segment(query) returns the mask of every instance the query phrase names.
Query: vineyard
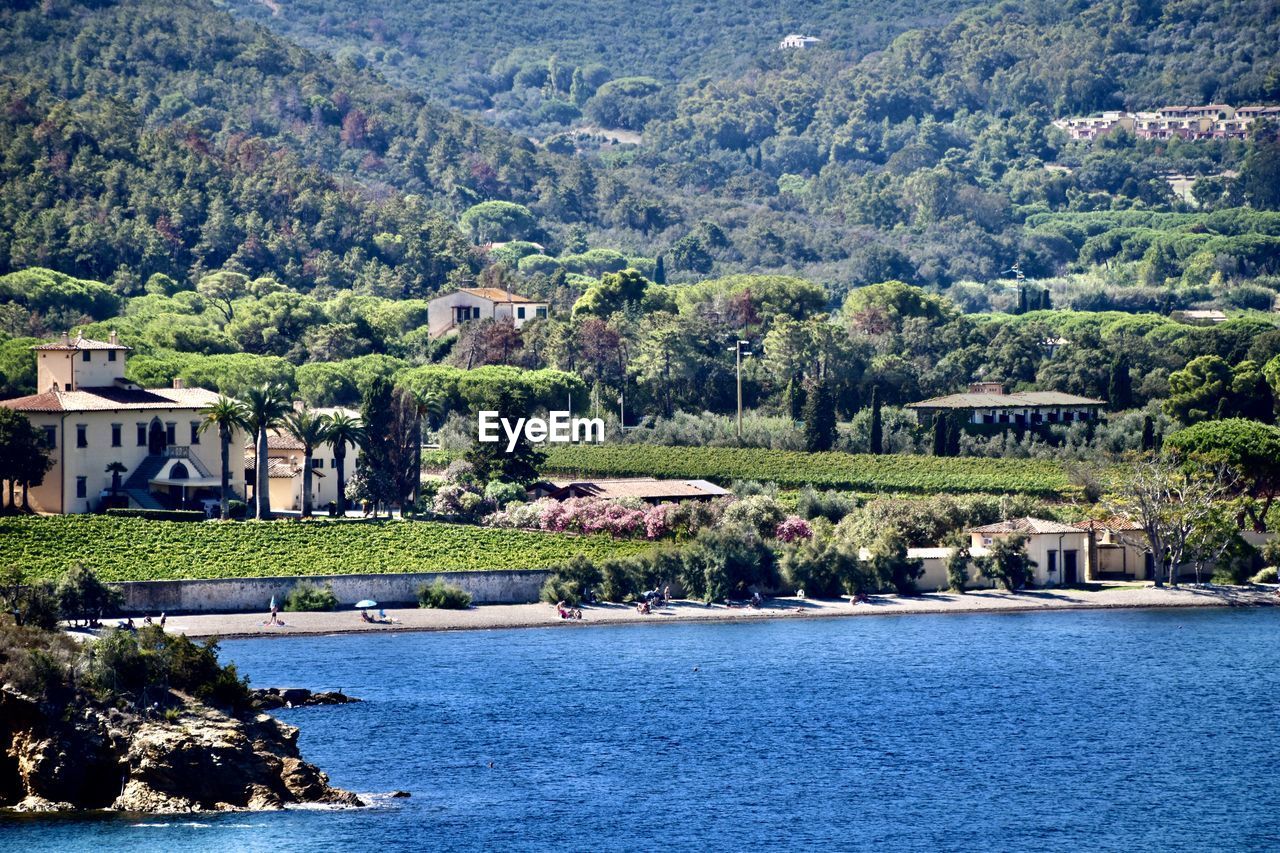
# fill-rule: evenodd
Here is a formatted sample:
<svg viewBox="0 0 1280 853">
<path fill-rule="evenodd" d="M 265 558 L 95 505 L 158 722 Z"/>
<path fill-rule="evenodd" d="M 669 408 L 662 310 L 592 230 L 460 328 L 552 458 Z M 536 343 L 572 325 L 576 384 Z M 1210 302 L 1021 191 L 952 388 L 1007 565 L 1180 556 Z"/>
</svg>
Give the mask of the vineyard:
<svg viewBox="0 0 1280 853">
<path fill-rule="evenodd" d="M 0 566 L 18 566 L 32 578 L 57 578 L 71 563 L 83 563 L 106 581 L 121 581 L 373 573 L 533 569 L 559 564 L 579 554 L 594 560 L 636 554 L 650 547 L 640 541 L 616 541 L 603 536 L 585 537 L 427 522 L 361 522 L 179 523 L 87 516 L 5 518 L 0 521 Z"/>
<path fill-rule="evenodd" d="M 773 482 L 785 487 L 811 486 L 865 492 L 942 493 L 1016 493 L 1048 498 L 1063 498 L 1075 492 L 1060 464 L 1047 460 L 895 455 L 853 455 L 839 452 L 811 453 L 751 448 L 700 447 L 638 445 L 552 446 L 543 473 L 576 476 L 644 476 L 705 479 L 726 485 L 735 479 Z"/>
</svg>

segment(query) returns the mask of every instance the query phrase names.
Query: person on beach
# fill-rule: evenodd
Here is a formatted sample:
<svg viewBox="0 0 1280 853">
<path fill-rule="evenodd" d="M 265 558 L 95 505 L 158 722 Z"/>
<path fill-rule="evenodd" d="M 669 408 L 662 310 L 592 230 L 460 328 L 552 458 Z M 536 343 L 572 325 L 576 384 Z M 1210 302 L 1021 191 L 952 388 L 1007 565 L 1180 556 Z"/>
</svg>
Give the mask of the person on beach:
<svg viewBox="0 0 1280 853">
<path fill-rule="evenodd" d="M 671 599 L 671 589 L 669 584 L 664 587 L 662 596 L 664 601 L 669 602 Z"/>
<path fill-rule="evenodd" d="M 165 629 L 166 619 L 166 612 L 161 612 L 159 619 L 159 625 L 162 631 Z"/>
</svg>

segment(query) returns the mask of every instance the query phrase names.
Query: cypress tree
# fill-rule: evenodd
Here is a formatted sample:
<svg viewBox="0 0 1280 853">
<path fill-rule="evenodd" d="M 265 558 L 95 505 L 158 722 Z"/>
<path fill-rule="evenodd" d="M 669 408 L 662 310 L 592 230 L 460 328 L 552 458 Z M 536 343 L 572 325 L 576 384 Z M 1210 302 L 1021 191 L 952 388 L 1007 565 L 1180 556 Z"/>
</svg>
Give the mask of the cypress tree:
<svg viewBox="0 0 1280 853">
<path fill-rule="evenodd" d="M 804 416 L 804 408 L 806 396 L 805 391 L 801 383 L 793 379 L 788 382 L 785 391 L 785 406 L 790 418 L 797 421 L 802 420 Z"/>
<path fill-rule="evenodd" d="M 960 450 L 960 438 L 962 430 L 961 419 L 958 415 L 949 415 L 947 418 L 948 426 L 948 430 L 946 452 L 946 456 L 959 456 Z"/>
<path fill-rule="evenodd" d="M 666 285 L 667 281 L 665 267 L 664 256 L 660 254 L 656 259 L 654 274 L 654 283 Z"/>
<path fill-rule="evenodd" d="M 1155 450 L 1155 424 L 1154 419 L 1150 414 L 1144 417 L 1142 437 L 1142 451 L 1149 452 Z"/>
<path fill-rule="evenodd" d="M 807 451 L 814 452 L 830 450 L 835 443 L 837 422 L 834 397 L 828 384 L 825 380 L 817 383 L 809 393 L 804 405 L 804 434 Z"/>
<path fill-rule="evenodd" d="M 879 455 L 883 453 L 883 430 L 881 406 L 879 391 L 877 387 L 872 387 L 871 416 L 869 446 L 869 452 L 873 455 Z"/>
<path fill-rule="evenodd" d="M 1018 301 L 1016 313 L 1020 315 L 1026 313 L 1028 309 L 1028 302 L 1027 289 L 1025 285 L 1020 285 L 1018 289 Z"/>
<path fill-rule="evenodd" d="M 932 452 L 935 457 L 939 457 L 947 455 L 947 442 L 949 427 L 948 423 L 949 419 L 947 413 L 943 412 L 934 414 L 933 427 Z"/>
<path fill-rule="evenodd" d="M 365 386 L 361 408 L 361 419 L 365 432 L 365 441 L 357 458 L 356 470 L 365 478 L 376 510 L 377 503 L 393 501 L 395 476 L 392 443 L 393 422 L 392 403 L 393 386 L 385 376 L 376 376 Z"/>
<path fill-rule="evenodd" d="M 1046 288 L 1041 291 L 1040 296 L 1040 310 L 1051 310 L 1053 306 L 1050 291 Z"/>
<path fill-rule="evenodd" d="M 1109 407 L 1112 411 L 1121 411 L 1132 407 L 1132 385 L 1128 355 L 1122 352 L 1112 362 L 1108 389 Z"/>
</svg>

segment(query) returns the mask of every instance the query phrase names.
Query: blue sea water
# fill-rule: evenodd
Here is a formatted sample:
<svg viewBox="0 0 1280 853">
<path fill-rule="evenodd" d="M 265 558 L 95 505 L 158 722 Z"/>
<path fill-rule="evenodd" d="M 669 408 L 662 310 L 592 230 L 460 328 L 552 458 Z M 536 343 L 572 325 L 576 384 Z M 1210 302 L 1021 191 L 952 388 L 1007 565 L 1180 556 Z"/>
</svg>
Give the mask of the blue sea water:
<svg viewBox="0 0 1280 853">
<path fill-rule="evenodd" d="M 302 753 L 330 773 L 335 784 L 364 794 L 408 790 L 413 796 L 367 809 L 185 817 L 0 820 L 0 847 L 9 850 L 333 850 L 650 849 L 1113 850 L 1279 850 L 1280 842 L 1280 610 L 1205 610 L 923 616 L 622 627 L 588 627 L 228 641 L 222 649 L 255 684 L 340 689 L 367 700 L 357 705 L 284 711 L 280 716 L 301 728 Z"/>
</svg>

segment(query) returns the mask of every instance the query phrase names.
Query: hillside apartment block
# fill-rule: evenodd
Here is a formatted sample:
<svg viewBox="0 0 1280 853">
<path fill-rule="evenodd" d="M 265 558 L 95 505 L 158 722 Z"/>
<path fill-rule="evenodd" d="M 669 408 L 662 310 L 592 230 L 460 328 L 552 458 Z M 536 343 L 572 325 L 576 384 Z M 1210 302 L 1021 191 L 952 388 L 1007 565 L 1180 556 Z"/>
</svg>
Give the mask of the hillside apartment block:
<svg viewBox="0 0 1280 853">
<path fill-rule="evenodd" d="M 1094 116 L 1055 119 L 1053 125 L 1065 131 L 1072 140 L 1091 141 L 1120 129 L 1126 130 L 1139 138 L 1163 140 L 1177 138 L 1191 140 L 1224 139 L 1246 139 L 1254 122 L 1261 120 L 1280 120 L 1280 106 L 1253 105 L 1236 108 L 1224 103 L 1196 106 L 1176 105 L 1163 107 L 1153 112 L 1108 111 Z"/>
</svg>

